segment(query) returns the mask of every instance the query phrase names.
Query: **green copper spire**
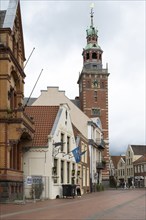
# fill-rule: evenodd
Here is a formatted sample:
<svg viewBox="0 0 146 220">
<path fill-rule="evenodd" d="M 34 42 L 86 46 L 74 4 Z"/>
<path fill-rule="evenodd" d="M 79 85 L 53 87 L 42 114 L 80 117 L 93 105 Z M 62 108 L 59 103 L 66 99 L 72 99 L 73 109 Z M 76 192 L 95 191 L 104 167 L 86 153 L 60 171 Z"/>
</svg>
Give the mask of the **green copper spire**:
<svg viewBox="0 0 146 220">
<path fill-rule="evenodd" d="M 98 32 L 96 28 L 95 30 L 95 27 L 93 25 L 93 13 L 94 15 L 93 8 L 94 7 L 93 2 L 90 7 L 91 7 L 91 13 L 90 11 L 91 17 L 91 23 L 90 28 L 86 30 L 87 34 L 87 38 L 89 36 L 96 35 L 97 37 L 97 32 Z"/>
</svg>

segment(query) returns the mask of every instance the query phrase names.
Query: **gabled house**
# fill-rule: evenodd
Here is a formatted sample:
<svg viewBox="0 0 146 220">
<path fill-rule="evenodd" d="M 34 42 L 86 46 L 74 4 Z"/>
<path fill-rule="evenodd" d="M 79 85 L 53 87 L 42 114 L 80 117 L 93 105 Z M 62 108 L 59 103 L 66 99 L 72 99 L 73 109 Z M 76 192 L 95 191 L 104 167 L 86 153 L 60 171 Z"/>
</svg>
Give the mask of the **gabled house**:
<svg viewBox="0 0 146 220">
<path fill-rule="evenodd" d="M 110 156 L 109 168 L 110 180 L 110 186 L 112 187 L 116 187 L 116 186 L 118 182 L 118 163 L 121 157 L 122 156 Z"/>
<path fill-rule="evenodd" d="M 134 170 L 133 163 L 146 153 L 146 145 L 129 145 L 126 151 L 126 180 L 129 185 L 131 185 L 131 181 L 134 180 Z"/>
<path fill-rule="evenodd" d="M 28 150 L 24 155 L 23 160 L 23 167 L 25 178 L 25 194 L 26 198 L 34 197 L 54 199 L 62 196 L 62 184 L 76 184 L 78 177 L 78 169 L 75 160 L 71 151 L 76 148 L 76 142 L 72 125 L 69 106 L 66 104 L 61 104 L 56 106 L 30 106 L 26 108 L 27 114 L 34 118 L 35 124 L 35 133 L 34 138 L 30 145 L 25 145 Z M 36 195 L 32 195 L 32 191 Z M 41 193 L 38 195 L 38 191 Z"/>
<path fill-rule="evenodd" d="M 138 187 L 146 187 L 146 154 L 144 154 L 144 155 L 140 157 L 140 158 L 133 162 L 134 170 L 134 178 L 135 186 Z"/>
<path fill-rule="evenodd" d="M 81 180 L 80 184 L 83 192 L 86 192 L 90 184 L 90 191 L 93 191 L 93 187 L 97 182 L 102 183 L 102 171 L 104 168 L 102 162 L 101 164 L 102 160 L 101 152 L 102 152 L 104 148 L 104 144 L 102 136 L 102 128 L 100 120 L 91 119 L 85 114 L 68 98 L 66 96 L 64 91 L 60 91 L 59 92 L 58 87 L 49 87 L 45 90 L 41 91 L 41 95 L 32 103 L 32 106 L 51 106 L 58 105 L 61 103 L 67 103 L 70 109 L 71 120 L 73 124 L 77 129 L 78 133 L 75 135 L 80 136 L 82 136 L 84 141 L 83 146 L 84 144 L 86 149 L 87 148 L 89 152 L 89 158 L 87 154 L 84 155 L 87 157 L 83 164 L 81 160 L 81 164 L 80 166 L 81 170 L 80 174 L 82 174 L 82 176 L 80 176 Z M 90 183 L 88 180 L 90 177 Z M 86 187 L 82 186 L 86 185 Z M 80 147 L 82 148 L 81 144 Z M 85 181 L 86 183 L 82 182 Z M 87 179 L 86 177 L 87 174 Z"/>
<path fill-rule="evenodd" d="M 125 173 L 126 169 L 126 161 L 125 156 L 121 156 L 117 164 L 117 177 L 118 185 L 121 186 L 124 184 L 126 177 Z"/>
<path fill-rule="evenodd" d="M 24 81 L 25 77 L 24 68 L 25 55 L 23 37 L 23 31 L 22 26 L 20 4 L 19 0 L 10 0 L 9 2 L 8 9 L 0 11 L 0 201 L 3 202 L 11 201 L 17 198 L 22 198 L 23 194 L 23 178 L 22 159 L 25 146 L 32 140 L 34 132 L 34 123 L 32 119 L 25 114 L 23 106 L 24 88 Z"/>
</svg>

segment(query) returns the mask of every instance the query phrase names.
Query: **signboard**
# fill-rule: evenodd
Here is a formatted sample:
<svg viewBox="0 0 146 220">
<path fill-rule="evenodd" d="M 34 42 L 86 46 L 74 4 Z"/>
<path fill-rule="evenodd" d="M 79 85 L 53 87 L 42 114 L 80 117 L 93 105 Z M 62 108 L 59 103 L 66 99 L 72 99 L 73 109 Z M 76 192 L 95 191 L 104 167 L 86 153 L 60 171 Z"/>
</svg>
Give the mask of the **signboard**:
<svg viewBox="0 0 146 220">
<path fill-rule="evenodd" d="M 26 181 L 27 185 L 32 185 L 33 181 L 33 180 L 31 176 L 27 176 L 27 177 Z"/>
<path fill-rule="evenodd" d="M 32 176 L 32 180 L 33 184 L 41 184 L 42 182 L 42 176 Z"/>
<path fill-rule="evenodd" d="M 42 184 L 42 176 L 27 176 L 26 181 L 27 185 L 38 184 Z"/>
</svg>

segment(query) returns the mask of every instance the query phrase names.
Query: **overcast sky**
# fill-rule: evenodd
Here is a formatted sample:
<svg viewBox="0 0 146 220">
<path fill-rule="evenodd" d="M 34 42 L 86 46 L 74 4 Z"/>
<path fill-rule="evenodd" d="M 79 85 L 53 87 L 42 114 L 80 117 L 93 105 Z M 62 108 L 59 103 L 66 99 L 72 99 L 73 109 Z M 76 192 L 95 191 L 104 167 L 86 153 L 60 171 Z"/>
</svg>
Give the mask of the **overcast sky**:
<svg viewBox="0 0 146 220">
<path fill-rule="evenodd" d="M 21 10 L 26 60 L 28 58 L 33 48 L 36 48 L 25 69 L 26 76 L 25 83 L 25 97 L 29 96 L 42 68 L 43 70 L 41 77 L 31 97 L 38 97 L 41 90 L 46 90 L 48 86 L 58 86 L 60 90 L 64 90 L 67 97 L 73 99 L 78 95 L 78 86 L 77 81 L 83 65 L 82 54 L 83 49 L 86 45 L 86 30 L 90 25 L 90 4 L 94 2 L 94 25 L 98 28 L 99 44 L 104 52 L 103 55 L 103 69 L 107 62 L 110 75 L 109 78 L 109 130 L 110 152 L 113 155 L 124 153 L 129 144 L 145 144 L 145 84 L 146 80 L 145 75 L 145 14 L 146 8 L 145 1 L 131 1 L 78 1 L 53 1 L 21 0 Z M 1 9 L 6 9 L 8 0 L 1 0 Z"/>
</svg>

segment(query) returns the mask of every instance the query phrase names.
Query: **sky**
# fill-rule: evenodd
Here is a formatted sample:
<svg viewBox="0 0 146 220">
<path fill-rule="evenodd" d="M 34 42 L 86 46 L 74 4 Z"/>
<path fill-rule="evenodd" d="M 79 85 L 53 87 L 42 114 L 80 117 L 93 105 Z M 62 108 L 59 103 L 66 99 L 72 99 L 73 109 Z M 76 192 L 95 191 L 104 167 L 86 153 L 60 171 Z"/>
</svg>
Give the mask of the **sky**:
<svg viewBox="0 0 146 220">
<path fill-rule="evenodd" d="M 31 97 L 38 97 L 42 90 L 46 90 L 48 86 L 57 86 L 60 90 L 64 90 L 67 97 L 73 99 L 79 95 L 79 91 L 77 81 L 83 66 L 82 52 L 86 44 L 86 30 L 90 25 L 90 5 L 94 2 L 94 25 L 98 30 L 99 44 L 103 51 L 103 69 L 108 62 L 109 80 L 109 89 L 108 93 L 109 101 L 109 132 L 110 154 L 113 155 L 125 154 L 127 148 L 129 144 L 146 144 L 145 131 L 145 97 L 146 92 L 145 87 L 146 80 L 145 73 L 145 41 L 145 24 L 145 20 L 146 4 L 145 0 L 133 0 L 127 1 L 119 0 L 109 1 L 111 0 L 94 1 L 76 0 L 72 1 L 26 0 L 21 0 L 21 10 L 26 60 L 28 59 L 33 49 L 35 49 L 25 68 L 25 97 L 29 97 L 39 75 L 43 68 L 43 71 Z M 0 5 L 1 9 L 6 9 L 8 4 L 8 0 L 0 0 Z"/>
</svg>

